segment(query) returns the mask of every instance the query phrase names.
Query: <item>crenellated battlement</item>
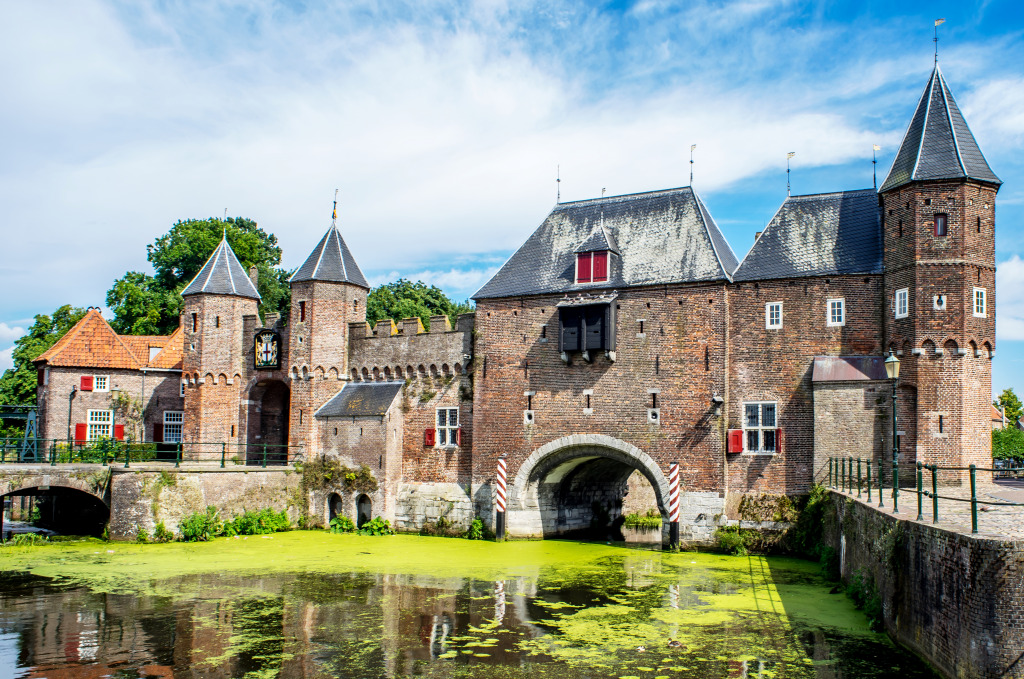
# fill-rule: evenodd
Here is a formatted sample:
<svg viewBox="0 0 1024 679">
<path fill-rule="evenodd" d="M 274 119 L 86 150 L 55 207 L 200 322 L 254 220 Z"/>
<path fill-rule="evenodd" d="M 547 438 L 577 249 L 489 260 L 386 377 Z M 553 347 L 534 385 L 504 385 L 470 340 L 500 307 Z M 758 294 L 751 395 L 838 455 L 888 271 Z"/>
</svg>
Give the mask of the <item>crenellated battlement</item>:
<svg viewBox="0 0 1024 679">
<path fill-rule="evenodd" d="M 406 318 L 397 323 L 391 319 L 381 320 L 373 328 L 366 322 L 349 324 L 349 355 L 350 377 L 355 380 L 404 379 L 421 374 L 463 374 L 472 358 L 472 338 L 475 319 L 475 314 L 464 314 L 458 317 L 454 330 L 446 315 L 431 316 L 430 331 L 426 331 L 419 318 Z"/>
</svg>

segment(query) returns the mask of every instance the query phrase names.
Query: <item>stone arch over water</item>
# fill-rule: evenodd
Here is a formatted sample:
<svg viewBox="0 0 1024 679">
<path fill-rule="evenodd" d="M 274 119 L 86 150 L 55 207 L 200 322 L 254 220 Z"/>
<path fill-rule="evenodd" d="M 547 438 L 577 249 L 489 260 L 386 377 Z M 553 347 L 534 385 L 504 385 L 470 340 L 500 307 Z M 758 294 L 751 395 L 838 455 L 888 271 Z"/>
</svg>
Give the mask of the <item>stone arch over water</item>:
<svg viewBox="0 0 1024 679">
<path fill-rule="evenodd" d="M 509 534 L 513 536 L 555 537 L 581 534 L 588 531 L 596 504 L 607 508 L 614 519 L 617 510 L 621 513 L 621 501 L 629 478 L 635 470 L 644 476 L 653 490 L 663 522 L 663 532 L 667 529 L 668 485 L 667 470 L 662 470 L 652 457 L 632 444 L 606 435 L 588 434 L 564 437 L 539 447 L 520 465 L 513 478 L 509 478 L 509 496 L 507 522 Z"/>
</svg>

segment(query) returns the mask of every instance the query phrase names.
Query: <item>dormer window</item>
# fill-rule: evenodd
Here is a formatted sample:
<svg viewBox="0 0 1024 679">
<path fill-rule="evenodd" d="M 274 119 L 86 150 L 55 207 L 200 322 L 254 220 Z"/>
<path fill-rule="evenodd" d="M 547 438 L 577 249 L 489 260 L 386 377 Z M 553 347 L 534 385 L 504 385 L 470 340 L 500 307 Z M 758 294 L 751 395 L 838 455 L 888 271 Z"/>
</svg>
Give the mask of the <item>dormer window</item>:
<svg viewBox="0 0 1024 679">
<path fill-rule="evenodd" d="M 576 283 L 604 282 L 608 280 L 608 250 L 602 251 L 577 253 L 576 270 Z"/>
</svg>

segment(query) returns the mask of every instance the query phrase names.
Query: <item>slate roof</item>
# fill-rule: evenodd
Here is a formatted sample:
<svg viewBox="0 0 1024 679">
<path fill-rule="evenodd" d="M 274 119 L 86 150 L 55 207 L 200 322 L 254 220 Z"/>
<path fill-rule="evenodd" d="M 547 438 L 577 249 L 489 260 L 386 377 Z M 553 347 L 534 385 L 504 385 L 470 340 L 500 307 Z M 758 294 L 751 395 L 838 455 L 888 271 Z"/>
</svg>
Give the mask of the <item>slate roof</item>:
<svg viewBox="0 0 1024 679">
<path fill-rule="evenodd" d="M 225 236 L 213 252 L 198 274 L 181 293 L 184 296 L 198 294 L 210 294 L 231 295 L 251 298 L 259 300 L 261 297 L 227 241 Z"/>
<path fill-rule="evenodd" d="M 734 281 L 745 281 L 827 275 L 878 273 L 882 271 L 882 246 L 881 213 L 877 195 L 873 189 L 788 197 L 733 274 Z"/>
<path fill-rule="evenodd" d="M 533 294 L 581 292 L 595 288 L 627 287 L 680 282 L 728 280 L 737 263 L 736 257 L 705 207 L 690 187 L 558 204 L 539 227 L 493 277 L 472 298 L 477 299 Z M 575 284 L 575 252 L 584 251 L 601 238 L 607 238 L 611 250 L 617 248 L 618 255 L 610 258 L 608 282 Z"/>
<path fill-rule="evenodd" d="M 49 349 L 36 358 L 35 362 L 57 367 L 70 367 L 124 369 L 160 368 L 180 369 L 182 364 L 183 342 L 180 328 L 169 336 L 121 336 L 116 334 L 96 308 L 87 311 L 86 315 Z M 154 356 L 153 361 L 149 361 L 149 350 L 152 345 L 162 347 L 160 353 Z"/>
<path fill-rule="evenodd" d="M 878 192 L 885 192 L 913 181 L 969 178 L 1000 185 L 1001 181 L 990 168 L 957 105 L 936 63 L 889 173 Z"/>
<path fill-rule="evenodd" d="M 342 390 L 316 411 L 315 416 L 319 418 L 338 417 L 357 417 L 384 416 L 405 383 L 401 381 L 390 382 L 357 382 L 347 383 Z"/>
<path fill-rule="evenodd" d="M 329 229 L 305 261 L 290 278 L 290 282 L 314 281 L 340 282 L 351 283 L 366 288 L 370 287 L 334 223 Z"/>
</svg>

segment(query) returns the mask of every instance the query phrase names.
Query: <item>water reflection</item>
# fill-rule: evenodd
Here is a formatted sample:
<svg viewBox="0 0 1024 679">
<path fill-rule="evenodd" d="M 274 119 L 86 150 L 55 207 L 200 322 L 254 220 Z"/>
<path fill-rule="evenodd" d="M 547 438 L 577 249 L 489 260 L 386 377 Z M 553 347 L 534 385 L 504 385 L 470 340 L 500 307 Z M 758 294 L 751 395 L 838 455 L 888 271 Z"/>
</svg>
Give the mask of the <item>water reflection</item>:
<svg viewBox="0 0 1024 679">
<path fill-rule="evenodd" d="M 493 581 L 375 573 L 315 573 L 190 575 L 156 583 L 154 595 L 99 593 L 20 573 L 0 574 L 0 675 L 7 677 L 88 678 L 97 677 L 284 678 L 432 676 L 517 677 L 810 677 L 829 679 L 899 676 L 934 677 L 920 662 L 892 647 L 881 635 L 837 629 L 799 614 L 799 600 L 830 597 L 819 584 L 802 582 L 803 575 L 715 568 L 629 553 L 596 566 L 547 568 L 538 575 Z"/>
</svg>

